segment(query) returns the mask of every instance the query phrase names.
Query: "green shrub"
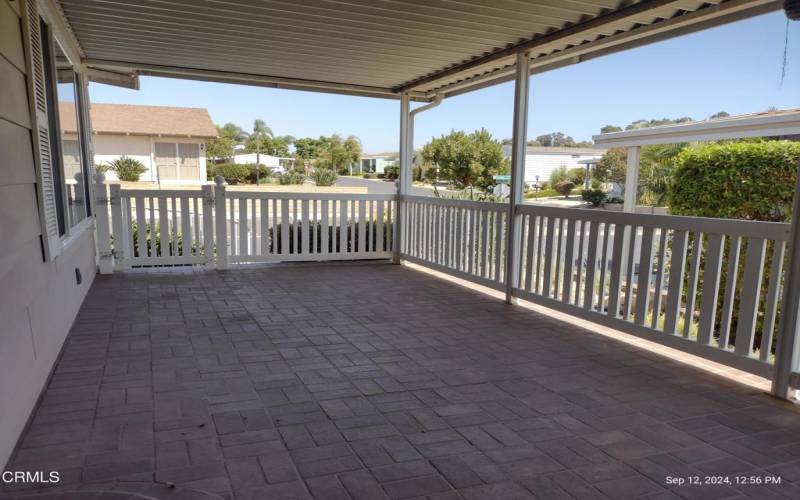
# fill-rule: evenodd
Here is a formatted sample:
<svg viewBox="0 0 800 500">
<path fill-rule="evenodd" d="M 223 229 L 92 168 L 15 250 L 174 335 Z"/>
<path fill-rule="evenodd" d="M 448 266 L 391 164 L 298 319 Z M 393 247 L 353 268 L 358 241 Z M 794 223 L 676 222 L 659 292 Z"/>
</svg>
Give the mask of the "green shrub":
<svg viewBox="0 0 800 500">
<path fill-rule="evenodd" d="M 119 180 L 133 182 L 139 181 L 140 176 L 148 170 L 146 166 L 141 162 L 133 158 L 122 156 L 122 157 L 111 162 L 102 168 L 101 172 L 110 171 L 108 170 L 115 172 Z"/>
<path fill-rule="evenodd" d="M 719 144 L 709 144 L 685 149 L 678 157 L 671 174 L 667 191 L 667 201 L 671 213 L 680 215 L 772 221 L 786 221 L 790 220 L 798 160 L 800 156 L 800 143 L 787 141 L 761 141 L 757 142 L 731 142 Z"/>
<path fill-rule="evenodd" d="M 379 178 L 379 174 L 374 173 L 370 172 L 366 172 L 363 174 L 363 178 L 366 179 L 374 179 Z"/>
<path fill-rule="evenodd" d="M 280 185 L 298 185 L 303 183 L 306 177 L 296 171 L 289 171 L 280 175 L 278 178 Z"/>
<path fill-rule="evenodd" d="M 571 181 L 577 186 L 583 185 L 585 181 L 586 177 L 586 172 L 585 168 L 581 167 L 571 168 L 567 173 L 567 180 Z"/>
<path fill-rule="evenodd" d="M 333 170 L 326 168 L 315 168 L 310 172 L 309 178 L 318 186 L 333 186 L 338 178 L 338 175 Z"/>
<path fill-rule="evenodd" d="M 604 204 L 607 197 L 605 192 L 599 189 L 589 189 L 587 190 L 583 190 L 581 194 L 583 200 L 589 203 L 594 207 L 598 207 Z"/>
<path fill-rule="evenodd" d="M 556 183 L 554 187 L 557 192 L 565 197 L 566 199 L 569 195 L 575 187 L 575 184 L 569 181 L 562 181 L 557 183 Z"/>
<path fill-rule="evenodd" d="M 215 164 L 213 170 L 215 176 L 220 175 L 224 177 L 227 183 L 232 185 L 249 183 L 250 179 L 250 168 L 246 165 L 227 163 Z"/>
<path fill-rule="evenodd" d="M 393 165 L 392 166 L 388 166 L 384 167 L 384 178 L 387 179 L 394 180 L 392 179 L 397 179 L 399 176 L 399 166 Z"/>
<path fill-rule="evenodd" d="M 568 172 L 567 167 L 563 165 L 553 170 L 550 174 L 549 181 L 550 185 L 554 186 L 557 184 L 568 180 Z"/>
</svg>

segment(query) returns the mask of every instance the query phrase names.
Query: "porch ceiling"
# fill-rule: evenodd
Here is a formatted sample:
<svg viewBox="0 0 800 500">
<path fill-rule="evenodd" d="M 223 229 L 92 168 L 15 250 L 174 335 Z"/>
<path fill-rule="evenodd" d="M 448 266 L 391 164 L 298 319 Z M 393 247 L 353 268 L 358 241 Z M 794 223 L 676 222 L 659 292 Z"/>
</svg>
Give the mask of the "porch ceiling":
<svg viewBox="0 0 800 500">
<path fill-rule="evenodd" d="M 400 91 L 413 91 L 415 99 L 426 99 L 436 92 L 455 94 L 509 79 L 517 51 L 530 51 L 533 72 L 543 71 L 619 50 L 777 9 L 780 3 L 774 0 L 533 0 L 330 0 L 280 1 L 238 0 L 59 0 L 61 6 L 75 34 L 87 63 L 96 68 L 134 71 L 144 75 L 171 76 L 395 98 Z"/>
</svg>

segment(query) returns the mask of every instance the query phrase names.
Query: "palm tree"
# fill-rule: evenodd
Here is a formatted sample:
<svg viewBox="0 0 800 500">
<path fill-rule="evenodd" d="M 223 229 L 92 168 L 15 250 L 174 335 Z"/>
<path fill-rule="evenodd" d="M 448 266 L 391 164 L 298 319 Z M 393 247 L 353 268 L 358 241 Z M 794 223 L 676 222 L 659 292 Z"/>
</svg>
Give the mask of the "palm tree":
<svg viewBox="0 0 800 500">
<path fill-rule="evenodd" d="M 255 139 L 256 151 L 256 184 L 258 185 L 259 181 L 260 167 L 260 148 L 261 140 L 269 137 L 270 138 L 274 136 L 272 129 L 266 125 L 265 121 L 261 119 L 256 119 L 254 122 L 252 135 L 250 135 L 251 139 Z"/>
</svg>

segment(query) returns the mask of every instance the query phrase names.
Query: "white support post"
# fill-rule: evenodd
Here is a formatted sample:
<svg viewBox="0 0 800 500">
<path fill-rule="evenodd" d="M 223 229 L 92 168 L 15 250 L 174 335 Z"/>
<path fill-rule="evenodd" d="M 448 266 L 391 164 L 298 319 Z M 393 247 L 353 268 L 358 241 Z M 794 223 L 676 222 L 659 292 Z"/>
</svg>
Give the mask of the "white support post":
<svg viewBox="0 0 800 500">
<path fill-rule="evenodd" d="M 400 162 L 398 182 L 398 192 L 397 211 L 394 224 L 396 228 L 395 233 L 397 239 L 393 242 L 394 248 L 394 254 L 393 261 L 396 265 L 400 263 L 400 257 L 406 237 L 404 226 L 405 224 L 404 218 L 405 206 L 403 199 L 407 194 L 412 179 L 411 158 L 411 138 L 409 132 L 410 102 L 408 93 L 401 94 L 400 109 L 400 142 L 399 146 Z"/>
<path fill-rule="evenodd" d="M 641 146 L 630 146 L 627 152 L 627 165 L 624 192 L 624 197 L 623 212 L 631 213 L 635 213 L 638 189 Z"/>
<path fill-rule="evenodd" d="M 130 248 L 130 234 L 131 222 L 125 206 L 123 206 L 121 195 L 121 186 L 119 181 L 115 181 L 109 184 L 111 218 L 112 226 L 112 233 L 114 236 L 114 267 L 117 269 L 122 269 L 127 267 L 129 262 L 127 253 L 127 249 Z"/>
<path fill-rule="evenodd" d="M 216 249 L 216 265 L 218 269 L 227 269 L 228 244 L 227 223 L 226 191 L 225 180 L 223 176 L 215 176 L 215 182 L 214 195 L 216 226 L 216 233 L 215 237 Z"/>
<path fill-rule="evenodd" d="M 771 391 L 774 396 L 784 399 L 790 399 L 795 391 L 792 387 L 792 373 L 800 370 L 800 325 L 798 321 L 800 317 L 800 161 L 798 161 L 798 173 L 795 189 L 789 245 L 789 260 L 786 273 L 781 306 L 781 316 L 775 356 L 774 373 Z"/>
<path fill-rule="evenodd" d="M 508 214 L 506 220 L 507 227 L 506 258 L 505 278 L 506 284 L 506 302 L 510 304 L 516 303 L 513 293 L 514 288 L 519 287 L 521 230 L 522 226 L 515 213 L 517 205 L 523 203 L 523 193 L 525 170 L 526 146 L 530 72 L 530 60 L 527 52 L 517 53 L 514 105 L 511 170 L 511 181 Z"/>
<path fill-rule="evenodd" d="M 214 226 L 213 217 L 215 206 L 214 186 L 207 184 L 201 187 L 203 197 L 202 214 L 203 245 L 205 254 L 206 266 L 210 268 L 214 267 L 214 234 L 213 236 Z"/>
<path fill-rule="evenodd" d="M 100 274 L 112 274 L 114 266 L 114 257 L 111 248 L 111 237 L 109 221 L 109 207 L 111 200 L 107 192 L 107 187 L 105 183 L 105 176 L 101 172 L 94 175 L 95 184 L 94 188 L 95 196 L 95 214 L 97 246 L 98 267 Z"/>
</svg>

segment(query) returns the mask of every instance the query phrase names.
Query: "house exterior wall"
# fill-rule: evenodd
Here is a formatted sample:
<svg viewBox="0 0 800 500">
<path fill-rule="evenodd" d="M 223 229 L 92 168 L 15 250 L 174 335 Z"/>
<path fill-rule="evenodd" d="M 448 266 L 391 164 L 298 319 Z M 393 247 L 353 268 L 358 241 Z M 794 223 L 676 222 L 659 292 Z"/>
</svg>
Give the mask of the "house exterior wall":
<svg viewBox="0 0 800 500">
<path fill-rule="evenodd" d="M 0 411 L 0 467 L 6 464 L 46 381 L 96 272 L 94 234 L 90 223 L 63 240 L 59 255 L 47 263 L 43 258 L 41 237 L 42 231 L 38 209 L 36 189 L 36 167 L 32 150 L 32 123 L 26 84 L 26 62 L 21 25 L 21 2 L 0 1 L 0 89 L 0 164 L 0 285 Z M 81 284 L 76 284 L 76 268 L 84 276 Z"/>
<path fill-rule="evenodd" d="M 603 153 L 578 153 L 559 152 L 555 153 L 543 153 L 527 154 L 525 161 L 525 182 L 529 184 L 535 183 L 537 174 L 539 177 L 539 183 L 549 181 L 550 176 L 553 171 L 563 166 L 569 169 L 580 167 L 585 169 L 585 165 L 578 163 L 581 160 L 593 158 L 600 158 Z"/>
<path fill-rule="evenodd" d="M 275 168 L 280 167 L 280 158 L 262 153 L 258 157 L 258 161 L 263 165 L 270 168 Z M 233 160 L 235 164 L 255 164 L 257 160 L 257 156 L 256 153 L 245 153 L 243 154 L 238 154 L 234 155 Z"/>
<path fill-rule="evenodd" d="M 156 142 L 194 144 L 198 145 L 199 153 L 199 176 L 190 178 L 182 177 L 177 180 L 161 180 L 166 184 L 206 182 L 206 162 L 204 140 L 174 137 L 163 137 L 132 135 L 102 134 L 94 134 L 93 137 L 95 165 L 107 164 L 123 156 L 135 158 L 149 169 L 140 177 L 140 181 L 149 182 L 158 182 L 158 178 L 153 147 Z M 77 140 L 77 136 L 73 134 L 64 134 L 65 140 Z M 110 180 L 117 180 L 116 175 L 112 172 L 107 172 L 106 177 Z"/>
</svg>

